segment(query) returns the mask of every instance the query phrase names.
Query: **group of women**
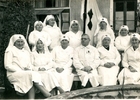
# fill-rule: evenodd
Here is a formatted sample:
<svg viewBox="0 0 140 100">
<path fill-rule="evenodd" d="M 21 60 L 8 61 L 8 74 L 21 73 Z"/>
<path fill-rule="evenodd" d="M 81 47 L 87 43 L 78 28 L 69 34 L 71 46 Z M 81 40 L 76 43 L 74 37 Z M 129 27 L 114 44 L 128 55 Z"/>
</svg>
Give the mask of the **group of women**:
<svg viewBox="0 0 140 100">
<path fill-rule="evenodd" d="M 37 20 L 34 24 L 34 30 L 30 34 L 28 40 L 31 47 L 31 51 L 23 35 L 19 34 L 16 34 L 11 37 L 9 44 L 5 52 L 5 68 L 7 71 L 7 77 L 11 84 L 13 84 L 16 91 L 23 94 L 29 93 L 29 98 L 35 98 L 35 93 L 37 88 L 45 97 L 50 97 L 53 90 L 55 87 L 61 93 L 68 91 L 70 91 L 74 77 L 72 71 L 73 58 L 74 50 L 81 45 L 81 37 L 83 33 L 80 30 L 80 26 L 77 20 L 71 21 L 69 31 L 63 35 L 56 23 L 53 15 L 47 15 L 43 22 Z M 119 36 L 115 38 L 113 30 L 110 27 L 108 22 L 106 18 L 102 18 L 97 25 L 97 29 L 93 37 L 94 45 L 98 51 L 100 60 L 100 64 L 97 68 L 98 76 L 98 80 L 99 84 L 103 86 L 110 85 L 116 85 L 118 80 L 120 84 L 139 84 L 140 80 L 140 66 L 139 68 L 140 60 L 140 48 L 139 44 L 140 38 L 140 34 L 136 33 L 129 35 L 129 28 L 125 25 L 121 25 L 119 32 Z M 119 62 L 124 68 L 120 71 Z"/>
</svg>

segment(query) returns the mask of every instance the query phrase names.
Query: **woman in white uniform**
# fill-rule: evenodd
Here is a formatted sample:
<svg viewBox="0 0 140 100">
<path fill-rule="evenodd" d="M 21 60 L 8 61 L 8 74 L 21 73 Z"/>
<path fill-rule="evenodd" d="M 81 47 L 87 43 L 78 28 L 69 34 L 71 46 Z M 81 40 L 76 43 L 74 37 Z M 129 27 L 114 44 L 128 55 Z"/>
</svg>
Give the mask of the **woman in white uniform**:
<svg viewBox="0 0 140 100">
<path fill-rule="evenodd" d="M 108 34 L 106 35 L 110 35 L 111 39 L 112 39 L 111 44 L 114 45 L 114 41 L 115 37 L 114 33 L 109 24 L 106 18 L 101 18 L 99 22 L 97 24 L 97 29 L 96 30 L 93 38 L 95 39 L 93 39 L 94 43 L 93 42 L 94 46 L 98 47 L 102 46 L 102 39 L 101 39 L 103 35 Z"/>
<path fill-rule="evenodd" d="M 110 45 L 111 41 L 111 37 L 108 35 L 103 35 L 102 38 L 102 46 L 98 48 L 99 54 L 100 54 L 100 58 L 101 62 L 99 67 L 98 68 L 98 72 L 101 77 L 100 82 L 101 85 L 103 86 L 112 85 L 116 85 L 117 83 L 117 76 L 119 71 L 119 67 L 118 64 L 119 64 L 121 59 L 120 56 L 119 52 L 118 52 L 117 48 L 112 45 Z"/>
<path fill-rule="evenodd" d="M 98 48 L 99 53 L 101 62 L 98 68 L 98 72 L 100 77 L 98 81 L 99 81 L 100 85 L 103 86 L 116 85 L 117 83 L 117 76 L 119 72 L 120 67 L 117 65 L 119 64 L 121 59 L 120 56 L 119 52 L 118 52 L 117 48 L 110 44 L 111 43 L 111 39 L 110 35 L 103 35 L 101 39 L 102 41 L 102 46 Z M 98 92 L 98 96 L 102 97 L 101 98 L 106 96 L 110 96 L 110 95 L 114 97 L 114 98 L 118 95 L 118 91 L 114 91 L 116 92 L 99 93 Z"/>
<path fill-rule="evenodd" d="M 122 25 L 119 30 L 118 35 L 115 40 L 115 45 L 119 52 L 121 56 L 120 68 L 120 72 L 121 71 L 123 67 L 122 64 L 122 60 L 125 50 L 129 48 L 127 47 L 130 47 L 130 40 L 129 29 L 127 25 Z"/>
<path fill-rule="evenodd" d="M 45 35 L 49 34 L 51 39 L 51 43 L 49 47 L 49 50 L 52 51 L 54 47 L 60 45 L 60 41 L 59 43 L 60 40 L 59 40 L 62 34 L 62 33 L 59 27 L 58 28 L 55 20 L 55 19 L 53 15 L 47 15 L 45 19 L 44 20 L 43 25 L 44 23 L 43 31 L 47 34 Z"/>
<path fill-rule="evenodd" d="M 40 90 L 46 98 L 47 97 L 51 96 L 51 95 L 44 87 L 41 81 L 41 78 L 39 74 L 33 71 L 32 70 L 33 67 L 31 63 L 30 54 L 30 50 L 26 41 L 23 35 L 18 34 L 14 34 L 10 39 L 9 45 L 8 46 L 5 52 L 5 59 L 4 57 L 5 68 L 7 71 L 7 77 L 11 84 L 13 84 L 16 91 L 19 93 L 25 94 L 28 93 L 30 99 L 31 97 L 31 99 L 35 98 L 35 95 L 34 86 Z"/>
<path fill-rule="evenodd" d="M 71 68 L 72 63 L 73 53 L 73 48 L 67 45 L 69 45 L 69 38 L 67 36 L 63 35 L 60 40 L 61 42 L 61 46 L 57 46 L 54 48 L 52 52 L 54 65 L 56 70 L 58 80 L 60 85 L 64 91 L 70 91 L 72 86 L 74 76 L 72 72 L 72 66 Z"/>
<path fill-rule="evenodd" d="M 129 48 L 127 47 L 130 47 L 130 42 L 129 29 L 127 25 L 122 25 L 119 30 L 118 35 L 115 40 L 115 45 L 119 52 L 123 52 L 123 54 L 125 50 Z"/>
<path fill-rule="evenodd" d="M 61 92 L 59 93 L 63 93 L 64 92 L 62 88 L 60 86 L 58 82 L 56 77 L 55 72 L 54 66 L 52 60 L 52 56 L 50 52 L 45 52 L 44 47 L 44 40 L 40 38 L 36 41 L 35 48 L 35 50 L 36 51 L 32 52 L 32 63 L 34 66 L 33 70 L 38 72 L 41 76 L 41 80 L 45 88 L 50 92 L 52 92 L 53 89 L 56 88 Z"/>
<path fill-rule="evenodd" d="M 80 25 L 78 21 L 76 20 L 72 20 L 69 28 L 69 32 L 66 33 L 66 34 L 69 38 L 70 39 L 69 46 L 73 47 L 74 49 L 79 46 L 81 45 L 81 36 L 83 33 L 84 32 L 80 31 Z"/>
<path fill-rule="evenodd" d="M 140 47 L 139 42 L 140 44 L 139 40 L 140 42 L 140 35 L 137 33 L 133 33 L 135 34 L 131 34 L 131 39 L 130 43 L 131 41 L 131 46 L 128 48 L 124 54 L 123 61 L 122 59 L 122 64 L 124 68 L 123 69 L 120 73 L 118 77 L 119 81 L 121 85 L 124 84 L 140 84 Z"/>
<path fill-rule="evenodd" d="M 28 39 L 29 41 L 30 46 L 31 44 L 32 50 L 33 51 L 35 51 L 35 42 L 36 42 L 38 38 L 44 38 L 45 42 L 44 40 L 45 50 L 45 51 L 49 51 L 48 48 L 48 47 L 51 43 L 51 39 L 48 33 L 47 35 L 46 33 L 42 31 L 43 27 L 43 23 L 40 21 L 36 21 L 34 24 L 34 29 L 30 34 Z"/>
</svg>

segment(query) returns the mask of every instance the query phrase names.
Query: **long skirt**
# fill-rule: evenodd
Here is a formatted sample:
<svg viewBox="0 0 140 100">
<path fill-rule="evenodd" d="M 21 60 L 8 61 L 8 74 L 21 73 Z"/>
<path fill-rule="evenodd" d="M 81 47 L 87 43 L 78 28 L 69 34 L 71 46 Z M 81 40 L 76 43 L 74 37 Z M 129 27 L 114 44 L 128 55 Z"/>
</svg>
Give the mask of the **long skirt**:
<svg viewBox="0 0 140 100">
<path fill-rule="evenodd" d="M 91 73 L 87 73 L 87 72 L 81 70 L 77 70 L 77 75 L 78 73 L 81 83 L 82 81 L 82 86 L 84 86 L 85 87 L 89 79 L 90 84 L 91 82 L 92 87 L 95 87 L 99 85 L 98 79 L 99 77 L 96 69 L 94 70 L 92 70 Z"/>
<path fill-rule="evenodd" d="M 26 93 L 31 89 L 33 85 L 33 81 L 36 83 L 40 83 L 38 84 L 42 85 L 41 78 L 39 74 L 35 72 L 31 71 L 17 71 L 19 72 L 14 72 L 8 75 L 7 74 L 8 79 L 10 82 L 10 83 L 14 85 L 15 90 L 21 93 Z"/>
<path fill-rule="evenodd" d="M 118 66 L 114 66 L 110 68 L 107 68 L 103 66 L 99 66 L 98 68 L 98 72 L 101 77 L 99 81 L 102 86 L 115 85 L 116 85 L 117 81 L 117 76 L 119 71 L 119 67 Z"/>
<path fill-rule="evenodd" d="M 15 72 L 10 74 L 7 76 L 9 81 L 10 81 L 10 83 L 14 85 L 15 90 L 21 93 L 26 93 L 32 88 L 33 84 L 32 79 L 32 75 L 31 71 L 18 71 L 20 72 Z"/>
<path fill-rule="evenodd" d="M 118 78 L 120 85 L 125 84 L 140 84 L 140 72 L 131 72 L 128 68 L 124 68 L 120 73 L 118 76 Z"/>
<path fill-rule="evenodd" d="M 49 70 L 47 71 L 38 71 L 41 76 L 41 80 L 44 87 L 50 92 L 53 88 L 58 87 L 61 85 L 59 84 L 56 76 L 56 72 L 53 70 Z"/>
<path fill-rule="evenodd" d="M 56 76 L 57 78 L 61 88 L 65 91 L 70 91 L 72 86 L 74 75 L 75 74 L 73 74 L 71 69 L 65 69 L 60 73 L 59 74 L 56 70 Z"/>
</svg>

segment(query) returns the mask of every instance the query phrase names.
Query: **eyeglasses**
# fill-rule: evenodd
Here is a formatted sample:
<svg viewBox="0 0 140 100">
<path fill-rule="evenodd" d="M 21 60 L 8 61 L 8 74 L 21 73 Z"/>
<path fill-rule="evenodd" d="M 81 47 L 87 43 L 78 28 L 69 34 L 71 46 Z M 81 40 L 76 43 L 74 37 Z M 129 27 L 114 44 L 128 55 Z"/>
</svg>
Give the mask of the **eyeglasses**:
<svg viewBox="0 0 140 100">
<path fill-rule="evenodd" d="M 88 40 L 90 38 L 81 38 L 81 40 Z"/>
</svg>

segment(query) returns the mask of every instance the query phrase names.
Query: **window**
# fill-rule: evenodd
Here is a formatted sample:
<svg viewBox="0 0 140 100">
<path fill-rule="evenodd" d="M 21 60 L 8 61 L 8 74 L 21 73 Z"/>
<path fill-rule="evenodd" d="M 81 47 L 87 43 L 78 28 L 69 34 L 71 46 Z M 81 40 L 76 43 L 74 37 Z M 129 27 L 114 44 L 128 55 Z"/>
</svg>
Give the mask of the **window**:
<svg viewBox="0 0 140 100">
<path fill-rule="evenodd" d="M 70 13 L 69 0 L 35 0 L 34 5 L 36 13 L 36 15 L 38 19 L 39 20 L 43 21 L 46 16 L 47 15 L 51 14 L 54 15 L 56 20 L 57 24 L 60 28 L 63 33 L 67 32 L 69 30 L 70 20 Z"/>
<path fill-rule="evenodd" d="M 135 0 L 114 0 L 114 28 L 115 32 L 119 32 L 118 31 L 121 25 L 128 25 L 130 31 L 132 32 L 136 31 L 136 26 L 137 22 L 136 24 L 136 18 L 135 20 L 136 16 L 136 12 L 137 8 L 136 10 L 137 1 Z"/>
<path fill-rule="evenodd" d="M 35 6 L 36 8 L 40 7 L 44 8 L 43 7 L 47 8 L 60 7 L 69 7 L 69 0 L 35 0 Z"/>
</svg>

